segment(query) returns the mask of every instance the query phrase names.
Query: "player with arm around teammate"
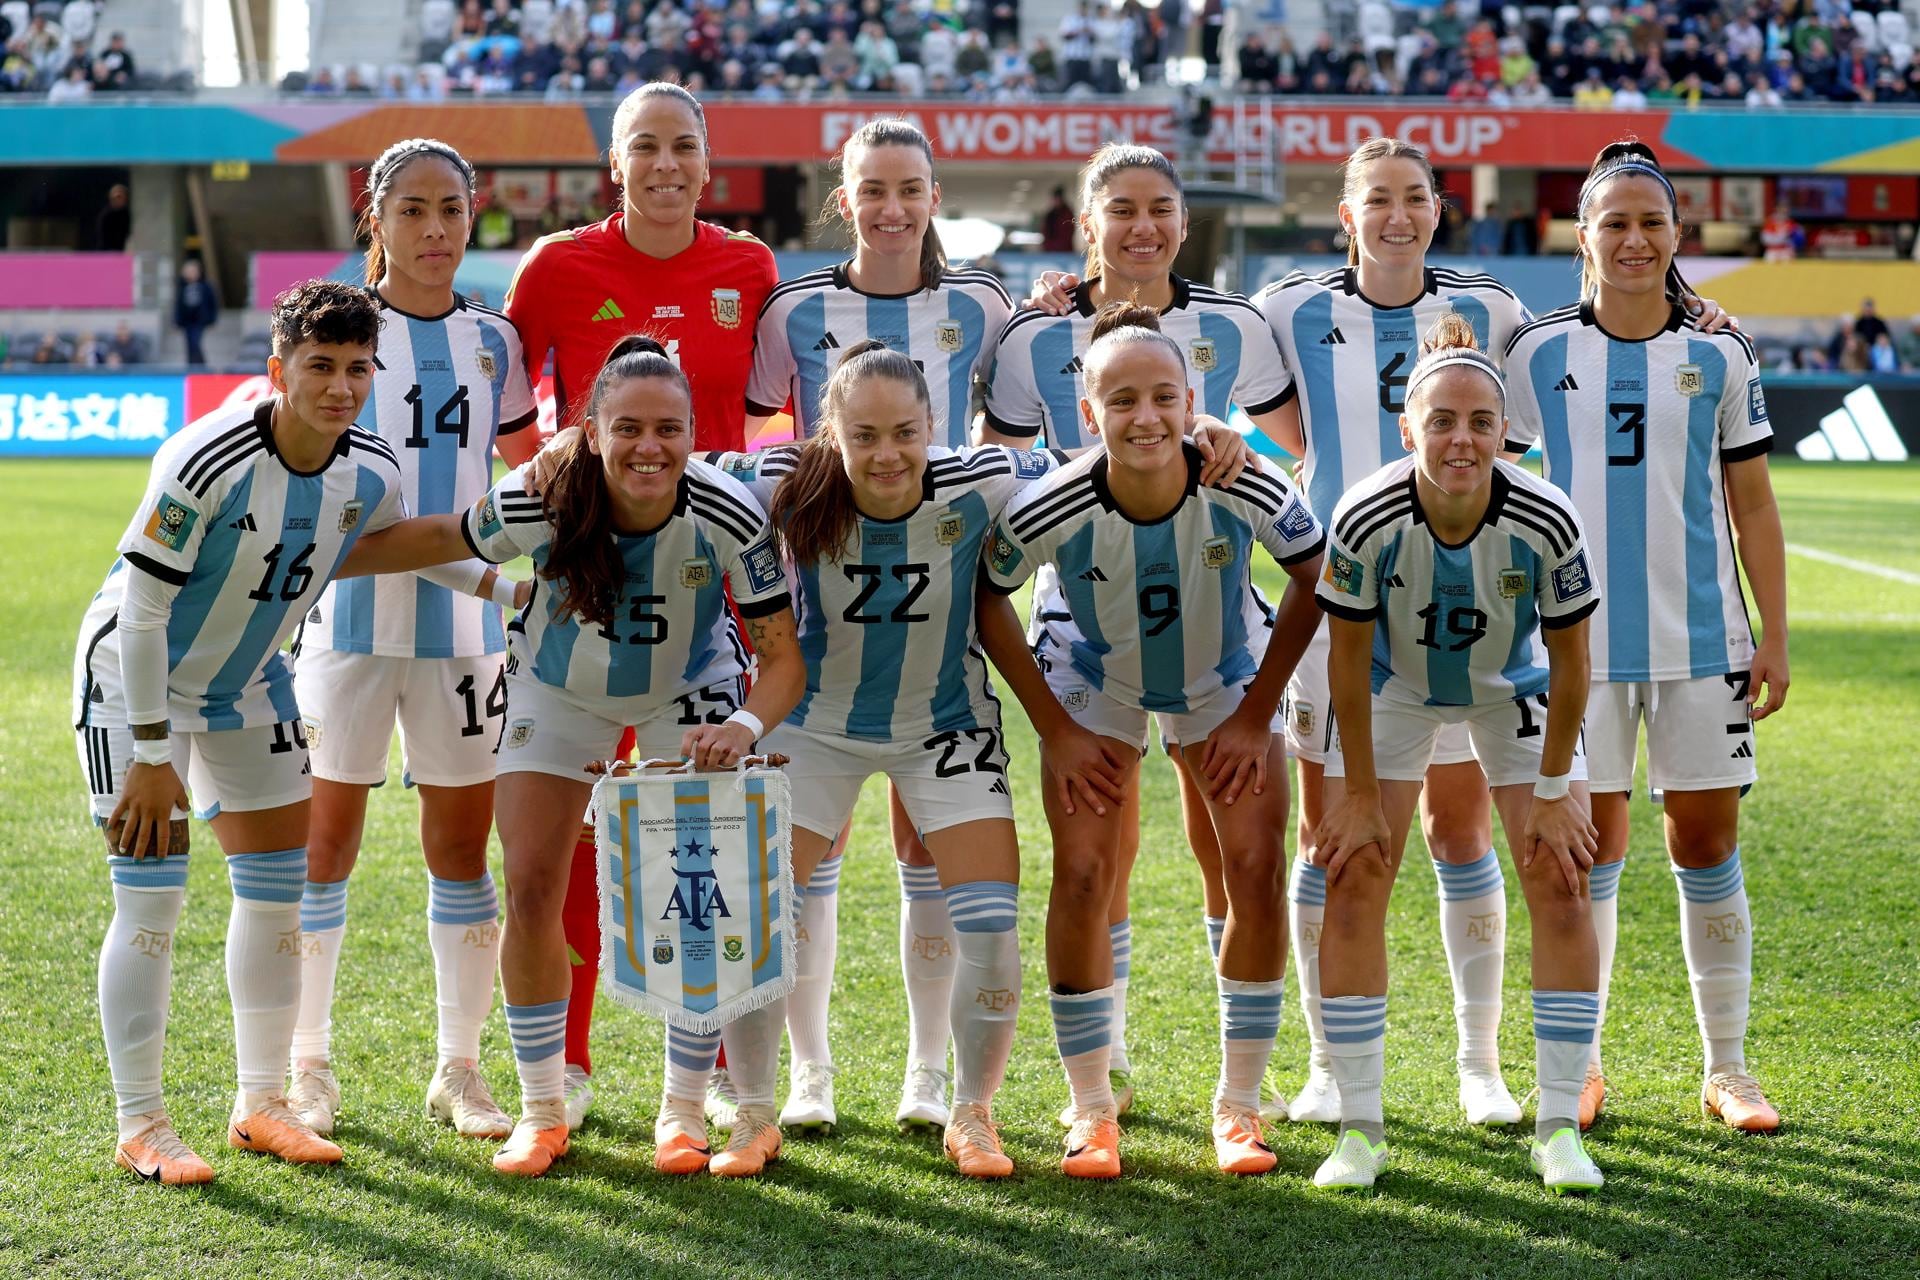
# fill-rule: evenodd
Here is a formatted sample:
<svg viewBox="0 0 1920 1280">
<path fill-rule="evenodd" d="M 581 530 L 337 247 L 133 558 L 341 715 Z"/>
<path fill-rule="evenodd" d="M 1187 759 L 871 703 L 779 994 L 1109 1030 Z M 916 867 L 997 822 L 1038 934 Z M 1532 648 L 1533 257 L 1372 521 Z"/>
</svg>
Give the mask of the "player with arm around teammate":
<svg viewBox="0 0 1920 1280">
<path fill-rule="evenodd" d="M 1012 1171 L 989 1112 L 1011 1049 L 1021 985 L 1016 926 L 1019 858 L 997 703 L 977 646 L 974 613 L 982 546 L 1009 499 L 1062 461 L 1058 455 L 987 446 L 955 449 L 931 444 L 936 418 L 927 382 L 909 355 L 869 341 L 854 344 L 827 380 L 815 431 L 804 445 L 723 459 L 765 497 L 799 591 L 799 645 L 807 666 L 806 692 L 785 722 L 767 733 L 766 749 L 787 756 L 795 794 L 795 883 L 807 883 L 850 817 L 864 780 L 885 772 L 931 855 L 951 919 L 958 970 L 941 1024 L 951 1026 L 956 1070 L 952 1106 L 941 1096 L 947 1156 L 970 1177 L 1003 1177 Z M 741 1115 L 762 1101 L 742 1098 Z"/>
<path fill-rule="evenodd" d="M 1271 726 L 1286 677 L 1319 622 L 1310 595 L 1325 535 L 1285 479 L 1249 473 L 1219 490 L 1200 486 L 1200 455 L 1184 440 L 1193 400 L 1180 348 L 1156 329 L 1153 310 L 1122 303 L 1104 308 L 1087 356 L 1083 425 L 1102 445 L 1022 493 L 999 523 L 990 544 L 979 622 L 986 651 L 1011 684 L 1041 736 L 1044 797 L 1054 843 L 1054 878 L 1047 925 L 1052 1015 L 1073 1105 L 1062 1168 L 1070 1177 L 1111 1178 L 1121 1173 L 1116 1100 L 1110 1075 L 1115 957 L 1106 916 L 1123 875 L 1122 837 L 1152 712 L 1205 793 L 1209 834 L 1220 847 L 1227 904 L 1224 937 L 1217 966 L 1223 1061 L 1211 1119 L 1216 1158 L 1223 1172 L 1263 1173 L 1276 1163 L 1261 1134 L 1258 1092 L 1279 1022 L 1286 937 L 1282 893 L 1287 796 L 1284 749 Z M 1054 563 L 1073 633 L 1058 638 L 1059 659 L 1037 667 L 1007 596 L 1044 563 Z M 1248 642 L 1261 625 L 1251 599 L 1250 554 L 1258 541 L 1292 577 L 1263 658 Z"/>
<path fill-rule="evenodd" d="M 272 313 L 271 398 L 217 411 L 169 439 L 155 456 L 146 495 L 82 624 L 76 656 L 74 724 L 94 817 L 105 831 L 115 911 L 100 953 L 98 998 L 120 1129 L 115 1162 L 142 1178 L 169 1184 L 209 1182 L 213 1171 L 173 1130 L 162 1101 L 162 1059 L 170 996 L 173 940 L 188 881 L 187 795 L 225 853 L 234 894 L 226 943 L 228 986 L 233 1006 L 238 1091 L 228 1132 L 229 1145 L 299 1163 L 338 1163 L 341 1149 L 315 1133 L 287 1103 L 284 1080 L 300 985 L 298 938 L 311 786 L 292 673 L 279 648 L 361 536 L 403 516 L 401 471 L 389 445 L 353 424 L 372 385 L 380 319 L 374 299 L 344 282 L 313 281 L 279 295 Z"/>
<path fill-rule="evenodd" d="M 513 606 L 514 583 L 477 561 L 479 600 L 411 575 L 351 579 L 330 585 L 307 615 L 296 640 L 295 682 L 315 777 L 303 903 L 301 1002 L 293 1040 L 289 1100 L 317 1134 L 331 1135 L 341 1096 L 330 1062 L 333 994 L 346 921 L 348 878 L 359 856 L 370 789 L 383 782 L 395 720 L 404 737 L 407 782 L 420 796 L 420 837 L 428 874 L 428 933 L 437 993 L 439 1061 L 427 1088 L 427 1112 L 465 1136 L 505 1138 L 512 1127 L 477 1071 L 480 1034 L 492 1006 L 497 967 L 498 901 L 487 863 L 495 754 L 502 726 L 506 637 L 500 608 Z M 408 509 L 418 515 L 462 511 L 488 492 L 496 441 L 512 463 L 534 451 L 536 410 L 516 331 L 506 317 L 459 295 L 453 286 L 471 228 L 474 186 L 471 165 L 443 141 L 417 138 L 395 143 L 377 159 L 369 173 L 367 282 L 384 317 L 382 355 L 360 423 L 383 437 L 400 463 Z"/>
<path fill-rule="evenodd" d="M 905 120 L 879 118 L 856 129 L 841 151 L 841 181 L 829 198 L 823 219 L 843 222 L 855 240 L 851 259 L 779 284 L 759 314 L 747 400 L 748 434 L 790 402 L 797 439 L 811 439 L 821 428 L 821 400 L 833 372 L 858 342 L 873 339 L 913 360 L 928 386 L 935 434 L 920 443 L 958 450 L 968 446 L 975 389 L 1013 305 L 991 272 L 950 267 L 933 223 L 941 204 L 931 145 L 919 128 Z M 900 959 L 907 999 L 909 1048 L 896 1120 L 904 1127 L 939 1127 L 947 1118 L 949 1007 L 957 963 L 956 939 L 935 862 L 890 783 L 890 824 L 902 892 Z M 810 879 L 800 924 L 808 942 L 789 1003 L 792 1085 L 781 1123 L 819 1131 L 837 1124 L 826 1019 L 837 951 L 837 889 L 841 860 L 837 849 L 822 860 Z M 722 1124 L 722 1107 L 711 1107 L 709 1117 Z"/>
<path fill-rule="evenodd" d="M 1682 229 L 1672 186 L 1646 144 L 1622 141 L 1602 149 L 1580 193 L 1577 225 L 1582 261 L 1582 300 L 1519 331 L 1509 349 L 1515 435 L 1541 445 L 1545 478 L 1569 494 L 1591 533 L 1595 574 L 1607 594 L 1594 623 L 1593 683 L 1585 721 L 1600 849 L 1593 882 L 1616 887 L 1628 843 L 1628 807 L 1641 721 L 1645 721 L 1650 785 L 1663 800 L 1666 844 L 1679 893 L 1682 942 L 1703 1048 L 1702 1108 L 1739 1131 L 1772 1132 L 1781 1120 L 1746 1066 L 1744 1045 L 1752 982 L 1751 918 L 1741 867 L 1738 824 L 1741 795 L 1757 779 L 1753 724 L 1780 709 L 1789 687 L 1785 548 L 1766 460 L 1773 438 L 1753 349 L 1736 331 L 1707 332 L 1689 312 L 1690 292 L 1673 263 Z M 1606 1097 L 1597 1036 L 1581 1113 L 1589 1124 Z M 1600 918 L 1602 1015 L 1612 962 L 1612 903 Z M 1741 568 L 1753 593 L 1762 633 L 1754 637 L 1740 583 Z"/>
<path fill-rule="evenodd" d="M 1371 1187 L 1388 1160 L 1381 1107 L 1387 992 L 1386 911 L 1417 800 L 1442 724 L 1465 723 L 1509 838 L 1532 918 L 1534 1027 L 1540 1098 L 1531 1160 L 1554 1191 L 1597 1189 L 1603 1179 L 1581 1145 L 1576 1108 L 1598 1011 L 1598 965 L 1586 883 L 1597 841 L 1587 808 L 1578 738 L 1587 685 L 1587 619 L 1599 603 L 1578 517 L 1559 491 L 1499 457 L 1506 424 L 1503 379 L 1463 318 L 1443 317 L 1408 377 L 1403 444 L 1413 455 L 1390 463 L 1349 490 L 1336 506 L 1319 601 L 1330 615 L 1329 672 L 1335 730 L 1327 764 L 1327 811 L 1315 835 L 1315 857 L 1326 871 L 1327 901 L 1321 940 L 1322 1008 L 1342 1113 L 1337 1147 L 1315 1174 L 1315 1186 L 1339 1190 Z"/>
<path fill-rule="evenodd" d="M 690 455 L 694 427 L 687 379 L 655 340 L 635 335 L 617 343 L 591 389 L 585 431 L 564 451 L 541 495 L 530 494 L 518 470 L 462 516 L 411 520 L 381 541 L 363 544 L 350 572 L 387 572 L 453 557 L 468 547 L 494 562 L 531 554 L 538 572 L 534 597 L 512 628 L 507 724 L 501 750 L 495 809 L 510 893 L 500 955 L 509 1033 L 521 1081 L 522 1116 L 493 1163 L 503 1173 L 538 1177 L 568 1150 L 563 1042 L 570 975 L 560 915 L 579 820 L 591 791 L 587 765 L 608 757 L 630 725 L 644 757 L 685 756 L 699 769 L 728 768 L 797 702 L 805 683 L 786 583 L 761 509 L 745 487 Z M 784 1009 L 778 1001 L 727 1024 L 724 1037 L 747 1061 L 765 1063 L 768 1090 Z M 715 1173 L 756 1174 L 779 1150 L 778 1127 L 741 1125 L 712 1165 Z M 711 1041 L 694 1061 L 676 1058 L 671 1028 L 664 1115 L 689 1104 L 696 1115 L 713 1062 Z M 753 639 L 759 672 L 743 704 L 739 693 L 749 659 L 727 605 L 727 585 Z M 685 1153 L 707 1163 L 706 1150 Z"/>
</svg>

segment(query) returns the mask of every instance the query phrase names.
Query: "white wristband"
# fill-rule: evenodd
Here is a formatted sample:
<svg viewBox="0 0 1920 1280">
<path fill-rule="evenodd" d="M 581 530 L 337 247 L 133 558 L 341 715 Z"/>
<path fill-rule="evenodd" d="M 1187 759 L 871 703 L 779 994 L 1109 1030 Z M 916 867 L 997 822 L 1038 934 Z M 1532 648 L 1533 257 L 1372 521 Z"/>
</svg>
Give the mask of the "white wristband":
<svg viewBox="0 0 1920 1280">
<path fill-rule="evenodd" d="M 136 763 L 149 766 L 167 765 L 171 763 L 171 745 L 170 738 L 165 737 L 157 739 L 135 739 L 133 743 L 133 758 Z"/>
<path fill-rule="evenodd" d="M 518 585 L 516 581 L 497 573 L 490 589 L 490 599 L 502 608 L 510 611 L 516 608 L 515 597 Z"/>
<path fill-rule="evenodd" d="M 1554 777 L 1542 776 L 1537 780 L 1533 793 L 1536 798 L 1552 801 L 1565 797 L 1570 792 L 1571 774 L 1564 774 Z"/>
<path fill-rule="evenodd" d="M 729 724 L 738 724 L 748 729 L 753 740 L 757 742 L 764 732 L 764 723 L 752 713 L 743 708 L 733 712 L 724 723 Z"/>
</svg>

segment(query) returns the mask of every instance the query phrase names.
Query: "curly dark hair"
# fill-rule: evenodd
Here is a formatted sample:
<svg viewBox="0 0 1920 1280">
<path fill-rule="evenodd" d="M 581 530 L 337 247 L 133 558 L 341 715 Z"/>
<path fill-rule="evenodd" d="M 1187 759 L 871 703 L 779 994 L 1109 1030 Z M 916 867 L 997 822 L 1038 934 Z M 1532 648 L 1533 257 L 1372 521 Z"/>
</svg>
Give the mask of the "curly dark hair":
<svg viewBox="0 0 1920 1280">
<path fill-rule="evenodd" d="M 302 343 L 353 344 L 376 349 L 382 320 L 375 298 L 365 288 L 339 281 L 314 279 L 293 286 L 276 296 L 270 318 L 272 351 L 283 359 Z"/>
</svg>

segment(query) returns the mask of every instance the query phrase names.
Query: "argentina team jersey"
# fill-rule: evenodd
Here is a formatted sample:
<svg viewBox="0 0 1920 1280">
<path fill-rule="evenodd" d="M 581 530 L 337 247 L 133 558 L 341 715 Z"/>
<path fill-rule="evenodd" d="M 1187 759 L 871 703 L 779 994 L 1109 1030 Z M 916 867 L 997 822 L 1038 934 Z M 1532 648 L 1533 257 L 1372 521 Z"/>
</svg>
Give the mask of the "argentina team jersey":
<svg viewBox="0 0 1920 1280">
<path fill-rule="evenodd" d="M 999 726 L 999 714 L 976 638 L 975 591 L 986 536 L 1013 496 L 1066 461 L 1062 455 L 990 446 L 959 449 L 930 448 L 919 506 L 893 521 L 858 517 L 857 540 L 841 559 L 789 566 L 799 590 L 798 635 L 807 673 L 806 691 L 787 722 L 819 732 L 874 741 L 918 740 L 933 733 Z M 722 467 L 747 482 L 764 503 L 793 465 L 796 450 L 777 448 L 758 453 L 718 455 Z"/>
<path fill-rule="evenodd" d="M 1072 291 L 1073 310 L 1058 318 L 1030 308 L 1015 315 L 1001 335 L 989 376 L 985 411 L 987 424 L 1003 435 L 1025 439 L 1042 435 L 1053 448 L 1076 449 L 1091 442 L 1081 417 L 1080 402 L 1085 393 L 1082 363 L 1096 318 L 1092 282 L 1083 282 Z M 1181 348 L 1196 412 L 1226 420 L 1233 405 L 1254 416 L 1284 405 L 1290 393 L 1289 377 L 1259 311 L 1246 299 L 1172 276 L 1173 303 L 1160 316 L 1160 329 Z"/>
<path fill-rule="evenodd" d="M 627 572 L 609 625 L 586 624 L 577 614 L 560 616 L 558 591 L 543 576 L 554 531 L 538 497 L 524 489 L 523 468 L 509 474 L 463 516 L 462 531 L 476 555 L 495 564 L 530 554 L 536 568 L 534 596 L 509 628 L 509 649 L 520 670 L 601 715 L 627 723 L 695 688 L 745 672 L 749 659 L 727 605 L 727 585 L 742 617 L 760 618 L 789 607 L 790 595 L 761 507 L 745 486 L 696 458 L 688 462 L 673 513 L 660 528 L 641 535 L 614 535 Z"/>
<path fill-rule="evenodd" d="M 1360 292 L 1357 268 L 1350 266 L 1310 275 L 1298 271 L 1262 290 L 1255 299 L 1285 359 L 1298 404 L 1306 451 L 1302 479 L 1312 511 L 1325 523 L 1346 488 L 1404 454 L 1398 419 L 1404 408 L 1404 388 L 1416 361 L 1421 339 L 1444 314 L 1455 311 L 1471 324 L 1481 349 L 1498 360 L 1509 339 L 1530 316 L 1514 294 L 1488 275 L 1427 268 L 1422 296 L 1406 307 L 1383 307 Z"/>
<path fill-rule="evenodd" d="M 935 439 L 957 449 L 969 443 L 974 383 L 987 369 L 994 346 L 1014 307 L 999 279 L 982 270 L 948 271 L 937 289 L 922 288 L 903 295 L 872 295 L 853 286 L 845 263 L 800 276 L 777 286 L 762 308 L 756 330 L 752 372 L 746 391 L 749 413 L 760 416 L 775 414 L 791 399 L 797 438 L 810 437 L 818 427 L 821 397 L 846 348 L 870 338 L 911 357 L 926 379 L 934 411 Z"/>
<path fill-rule="evenodd" d="M 292 670 L 280 648 L 360 536 L 402 519 L 401 473 L 393 450 L 376 435 L 350 426 L 321 470 L 306 475 L 289 469 L 277 452 L 270 428 L 278 397 L 220 409 L 165 441 L 154 459 L 147 491 L 118 548 L 120 556 L 86 614 L 83 697 L 90 696 L 96 674 L 118 665 L 117 615 L 129 573 L 148 573 L 175 590 L 166 630 L 169 716 L 174 732 L 222 731 L 266 726 L 298 718 Z"/>
<path fill-rule="evenodd" d="M 997 525 L 987 552 L 988 584 L 1009 594 L 1045 563 L 1055 565 L 1067 619 L 1045 625 L 1048 639 L 1093 687 L 1124 703 L 1151 711 L 1186 712 L 1204 704 L 1224 687 L 1241 685 L 1256 672 L 1260 611 L 1251 605 L 1251 547 L 1257 542 L 1283 566 L 1312 558 L 1325 543 L 1322 527 L 1284 476 L 1246 471 L 1226 489 L 1199 485 L 1203 461 L 1190 441 L 1183 446 L 1187 466 L 1186 493 L 1177 509 L 1157 521 L 1138 524 L 1119 510 L 1107 482 L 1109 459 L 1104 449 L 1090 452 L 1019 494 Z"/>
<path fill-rule="evenodd" d="M 1438 706 L 1485 705 L 1545 693 L 1550 675 L 1535 632 L 1572 625 L 1596 610 L 1601 594 L 1591 567 L 1579 517 L 1563 493 L 1513 463 L 1495 460 L 1490 503 L 1477 530 L 1462 545 L 1450 546 L 1433 535 L 1416 489 L 1414 458 L 1390 463 L 1352 487 L 1336 506 L 1317 598 L 1325 611 L 1354 622 L 1375 621 L 1371 679 L 1373 694 L 1395 701 Z"/>
<path fill-rule="evenodd" d="M 1639 681 L 1708 677 L 1750 666 L 1755 642 L 1738 578 L 1725 498 L 1724 464 L 1766 454 L 1773 438 L 1752 346 L 1735 331 L 1706 334 L 1677 306 L 1663 332 L 1643 342 L 1613 338 L 1599 326 L 1589 305 L 1581 304 L 1550 313 L 1520 330 L 1508 349 L 1510 440 L 1541 445 L 1546 479 L 1570 495 L 1588 530 L 1596 574 L 1605 593 L 1591 641 L 1594 680 Z"/>
<path fill-rule="evenodd" d="M 414 317 L 380 300 L 384 320 L 372 391 L 357 421 L 389 443 L 399 461 L 407 510 L 416 515 L 458 513 L 479 500 L 491 486 L 494 438 L 532 426 L 537 415 L 517 332 L 503 314 L 457 296 L 452 310 L 438 317 Z M 499 606 L 408 573 L 352 578 L 331 584 L 310 611 L 299 640 L 303 648 L 418 658 L 466 657 L 503 652 L 506 643 Z"/>
</svg>

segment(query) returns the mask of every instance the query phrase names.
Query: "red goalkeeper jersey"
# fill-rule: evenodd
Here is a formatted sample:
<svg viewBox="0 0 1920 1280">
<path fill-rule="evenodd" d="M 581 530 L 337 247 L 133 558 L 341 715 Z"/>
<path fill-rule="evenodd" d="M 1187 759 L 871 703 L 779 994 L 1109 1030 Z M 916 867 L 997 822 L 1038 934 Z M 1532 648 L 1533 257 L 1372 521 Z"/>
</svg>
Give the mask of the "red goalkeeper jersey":
<svg viewBox="0 0 1920 1280">
<path fill-rule="evenodd" d="M 771 251 L 753 235 L 696 221 L 693 244 L 672 257 L 658 260 L 635 249 L 625 240 L 623 212 L 602 222 L 541 237 L 520 262 L 506 298 L 507 314 L 519 330 L 531 376 L 538 381 L 549 349 L 553 350 L 557 420 L 566 426 L 580 410 L 612 344 L 628 334 L 642 333 L 659 339 L 687 375 L 692 389 L 696 450 L 744 448 L 745 391 L 752 364 L 756 319 L 778 276 Z"/>
</svg>

